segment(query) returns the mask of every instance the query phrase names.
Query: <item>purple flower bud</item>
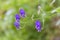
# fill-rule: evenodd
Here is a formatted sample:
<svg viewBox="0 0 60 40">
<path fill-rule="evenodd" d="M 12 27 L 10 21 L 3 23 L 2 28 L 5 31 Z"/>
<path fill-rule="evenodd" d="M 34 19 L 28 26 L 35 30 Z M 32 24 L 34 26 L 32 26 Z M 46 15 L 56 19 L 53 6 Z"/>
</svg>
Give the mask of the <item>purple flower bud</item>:
<svg viewBox="0 0 60 40">
<path fill-rule="evenodd" d="M 20 23 L 18 22 L 14 22 L 15 27 L 18 29 L 19 29 L 20 25 Z"/>
<path fill-rule="evenodd" d="M 25 13 L 24 9 L 20 9 L 20 13 L 21 17 L 25 17 Z"/>
<path fill-rule="evenodd" d="M 19 21 L 20 19 L 20 15 L 18 14 L 15 15 L 16 21 Z"/>
<path fill-rule="evenodd" d="M 35 23 L 36 29 L 39 33 L 41 30 L 41 22 L 38 20 L 37 19 Z"/>
</svg>

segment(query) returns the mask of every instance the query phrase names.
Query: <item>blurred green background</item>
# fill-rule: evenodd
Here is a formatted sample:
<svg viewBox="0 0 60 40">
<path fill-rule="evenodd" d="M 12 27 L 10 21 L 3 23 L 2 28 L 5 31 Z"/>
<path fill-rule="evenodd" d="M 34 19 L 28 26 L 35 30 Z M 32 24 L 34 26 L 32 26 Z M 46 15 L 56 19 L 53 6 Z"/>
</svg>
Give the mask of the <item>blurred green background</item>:
<svg viewBox="0 0 60 40">
<path fill-rule="evenodd" d="M 60 40 L 60 0 L 0 0 L 0 40 Z M 15 18 L 15 14 L 17 14 L 18 13 L 19 15 L 19 9 L 22 8 L 24 9 L 26 13 L 26 17 L 25 18 L 21 18 L 20 21 L 20 28 L 21 26 L 20 30 L 17 30 L 15 26 L 14 27 Z M 40 20 L 41 22 L 42 28 L 41 32 L 37 32 L 37 30 L 35 28 L 35 22 L 36 20 Z M 38 8 L 39 7 L 41 8 Z"/>
</svg>

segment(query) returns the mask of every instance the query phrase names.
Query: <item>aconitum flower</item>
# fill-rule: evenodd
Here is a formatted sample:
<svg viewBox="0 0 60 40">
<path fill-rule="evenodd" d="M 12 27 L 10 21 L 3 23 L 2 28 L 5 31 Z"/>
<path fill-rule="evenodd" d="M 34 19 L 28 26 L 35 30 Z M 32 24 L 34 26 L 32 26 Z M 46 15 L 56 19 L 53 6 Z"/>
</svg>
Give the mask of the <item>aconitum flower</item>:
<svg viewBox="0 0 60 40">
<path fill-rule="evenodd" d="M 36 30 L 39 32 L 41 31 L 41 22 L 38 20 L 36 20 L 35 25 Z"/>
<path fill-rule="evenodd" d="M 19 29 L 20 25 L 20 23 L 18 22 L 14 22 L 15 27 L 18 29 Z"/>
<path fill-rule="evenodd" d="M 20 9 L 20 13 L 21 17 L 25 17 L 25 13 L 24 9 Z"/>
<path fill-rule="evenodd" d="M 20 15 L 18 14 L 15 15 L 16 21 L 19 21 L 20 19 Z"/>
</svg>

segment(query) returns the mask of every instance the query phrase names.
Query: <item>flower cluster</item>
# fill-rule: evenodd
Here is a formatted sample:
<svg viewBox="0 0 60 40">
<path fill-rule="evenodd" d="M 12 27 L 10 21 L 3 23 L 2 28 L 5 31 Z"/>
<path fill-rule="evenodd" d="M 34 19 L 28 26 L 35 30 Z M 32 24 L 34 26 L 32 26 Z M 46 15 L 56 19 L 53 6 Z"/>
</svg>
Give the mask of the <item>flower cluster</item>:
<svg viewBox="0 0 60 40">
<path fill-rule="evenodd" d="M 21 14 L 16 14 L 15 16 L 16 22 L 14 22 L 14 23 L 15 26 L 18 30 L 20 26 L 20 17 L 24 18 L 25 17 L 25 13 L 24 9 L 20 9 L 19 13 Z M 41 31 L 41 22 L 38 20 L 36 20 L 35 25 L 36 30 L 39 32 Z"/>
<path fill-rule="evenodd" d="M 18 22 L 14 22 L 14 26 L 15 25 L 17 29 L 19 29 L 20 23 Z"/>
<path fill-rule="evenodd" d="M 18 23 L 20 19 L 20 15 L 18 14 L 15 15 L 16 21 L 18 21 Z"/>
<path fill-rule="evenodd" d="M 20 16 L 23 17 L 25 17 L 25 11 L 22 9 L 20 9 L 19 13 L 21 14 L 16 14 L 15 16 L 16 22 L 14 22 L 15 27 L 18 29 L 20 28 Z"/>
<path fill-rule="evenodd" d="M 41 30 L 41 22 L 38 20 L 36 20 L 35 25 L 35 27 L 39 33 Z"/>
<path fill-rule="evenodd" d="M 20 23 L 20 15 L 18 14 L 15 15 L 16 22 L 14 22 L 15 27 L 18 29 L 19 29 L 20 25 L 19 21 Z"/>
<path fill-rule="evenodd" d="M 23 17 L 24 19 L 25 15 L 25 11 L 22 9 L 20 9 L 20 13 L 21 17 Z"/>
</svg>

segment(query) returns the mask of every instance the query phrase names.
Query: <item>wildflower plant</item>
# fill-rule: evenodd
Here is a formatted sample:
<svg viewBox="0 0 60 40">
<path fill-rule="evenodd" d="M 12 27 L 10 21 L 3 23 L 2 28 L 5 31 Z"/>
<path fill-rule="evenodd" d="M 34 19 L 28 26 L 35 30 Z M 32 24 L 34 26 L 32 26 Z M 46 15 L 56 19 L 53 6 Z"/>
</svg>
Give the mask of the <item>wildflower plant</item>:
<svg viewBox="0 0 60 40">
<path fill-rule="evenodd" d="M 7 13 L 11 16 L 7 16 L 7 20 L 5 22 L 4 19 L 2 19 L 1 18 L 6 18 L 5 17 L 5 15 L 2 14 L 6 14 L 5 13 L 1 13 L 1 12 L 0 10 L 0 14 L 1 16 L 2 15 L 4 16 L 2 17 L 0 16 L 1 22 L 0 20 L 0 36 L 1 34 L 0 40 L 6 40 L 4 39 L 9 40 L 52 40 L 54 39 L 50 39 L 54 37 L 54 35 L 59 33 L 60 36 L 60 30 L 59 32 L 60 29 L 56 29 L 55 26 L 55 24 L 52 30 L 51 24 L 53 23 L 52 19 L 54 18 L 52 17 L 59 15 L 60 17 L 60 0 L 8 0 L 7 2 L 5 1 L 0 1 L 1 6 L 0 9 L 3 9 L 7 11 L 9 8 L 14 8 L 12 9 L 17 10 L 13 12 L 13 10 L 11 14 Z M 21 29 L 22 30 L 17 30 L 17 31 L 15 30 L 17 29 Z M 13 29 L 15 28 L 11 29 L 13 28 L 11 27 L 15 27 L 16 29 Z M 7 26 L 8 29 L 6 29 Z M 37 6 L 38 5 L 40 6 Z M 52 23 L 51 22 L 52 20 Z M 58 25 L 58 22 L 57 23 Z M 14 23 L 14 26 L 13 25 Z"/>
<path fill-rule="evenodd" d="M 20 17 L 23 17 L 21 18 L 25 17 L 25 13 L 24 9 L 20 9 L 19 13 L 21 14 L 16 14 L 15 16 L 16 22 L 14 22 L 14 24 L 18 30 L 20 27 Z"/>
</svg>

